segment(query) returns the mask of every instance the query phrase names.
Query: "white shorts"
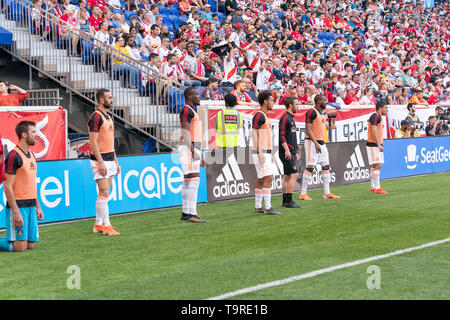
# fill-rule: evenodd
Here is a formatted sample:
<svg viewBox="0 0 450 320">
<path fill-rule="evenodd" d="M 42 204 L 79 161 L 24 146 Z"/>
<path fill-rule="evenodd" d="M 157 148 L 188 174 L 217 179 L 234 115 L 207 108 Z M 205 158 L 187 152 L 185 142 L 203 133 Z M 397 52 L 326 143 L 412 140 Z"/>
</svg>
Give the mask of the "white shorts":
<svg viewBox="0 0 450 320">
<path fill-rule="evenodd" d="M 306 167 L 310 167 L 308 168 L 314 167 L 318 164 L 319 164 L 323 167 L 324 166 L 329 166 L 329 154 L 327 149 L 326 144 L 321 145 L 319 144 L 321 151 L 320 153 L 317 153 L 314 143 L 310 140 L 306 138 L 304 146 L 305 148 Z"/>
<path fill-rule="evenodd" d="M 185 175 L 193 173 L 198 173 L 200 172 L 201 154 L 201 150 L 197 149 L 194 149 L 194 152 L 199 155 L 199 159 L 194 161 L 193 156 L 191 150 L 188 146 L 182 144 L 178 146 L 178 150 L 180 158 L 180 161 L 182 168 L 183 175 Z"/>
<path fill-rule="evenodd" d="M 257 174 L 257 178 L 260 179 L 267 176 L 271 176 L 274 174 L 272 158 L 273 158 L 271 153 L 263 153 L 264 157 L 264 161 L 262 164 L 259 160 L 258 154 L 254 153 L 252 155 L 253 161 L 255 165 Z"/>
<path fill-rule="evenodd" d="M 374 147 L 366 146 L 367 153 L 368 157 L 369 165 L 378 164 L 383 164 L 384 162 L 384 152 L 381 152 L 378 147 Z"/>
<path fill-rule="evenodd" d="M 90 160 L 90 164 L 92 171 L 94 175 L 94 180 L 103 179 L 107 179 L 117 174 L 117 167 L 115 161 L 104 161 L 105 166 L 107 170 L 107 172 L 106 176 L 101 176 L 97 169 L 98 162 L 93 160 Z"/>
</svg>

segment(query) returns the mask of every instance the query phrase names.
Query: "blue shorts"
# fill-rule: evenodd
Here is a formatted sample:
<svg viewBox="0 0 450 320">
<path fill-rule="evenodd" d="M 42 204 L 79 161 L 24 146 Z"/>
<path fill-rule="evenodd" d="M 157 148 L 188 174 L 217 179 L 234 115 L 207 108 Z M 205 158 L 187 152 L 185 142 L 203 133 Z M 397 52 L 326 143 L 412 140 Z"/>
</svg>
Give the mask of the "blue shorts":
<svg viewBox="0 0 450 320">
<path fill-rule="evenodd" d="M 23 222 L 23 228 L 15 228 L 14 223 L 13 216 L 12 212 L 10 208 L 6 208 L 6 229 L 7 237 L 8 241 L 20 241 L 24 240 L 32 242 L 36 242 L 39 241 L 38 224 L 37 218 L 36 207 L 19 207 L 19 210 L 22 216 Z"/>
</svg>

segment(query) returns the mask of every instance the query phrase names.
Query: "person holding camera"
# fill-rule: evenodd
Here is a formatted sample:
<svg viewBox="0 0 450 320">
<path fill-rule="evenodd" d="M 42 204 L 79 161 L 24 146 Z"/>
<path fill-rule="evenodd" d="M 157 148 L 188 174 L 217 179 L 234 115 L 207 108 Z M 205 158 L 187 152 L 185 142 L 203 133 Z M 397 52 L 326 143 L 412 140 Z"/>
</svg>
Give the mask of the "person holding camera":
<svg viewBox="0 0 450 320">
<path fill-rule="evenodd" d="M 430 116 L 428 119 L 429 124 L 425 127 L 426 136 L 440 136 L 441 134 L 441 127 L 438 121 L 437 120 L 436 116 Z"/>
<path fill-rule="evenodd" d="M 14 85 L 9 85 L 8 81 L 0 80 L 0 106 L 20 106 L 20 103 L 28 97 L 28 92 Z"/>
<path fill-rule="evenodd" d="M 410 120 L 406 120 L 406 119 L 401 121 L 401 128 L 396 130 L 395 133 L 395 138 L 410 138 L 413 127 L 412 128 L 413 124 Z"/>
<path fill-rule="evenodd" d="M 411 132 L 411 136 L 414 137 L 419 137 L 420 135 L 420 130 L 418 130 L 420 127 L 420 122 L 418 116 L 414 113 L 416 112 L 416 108 L 414 104 L 412 103 L 408 103 L 407 108 L 409 112 L 409 114 L 407 115 L 405 120 L 409 120 L 412 122 L 412 126 L 411 126 L 413 130 Z"/>
</svg>

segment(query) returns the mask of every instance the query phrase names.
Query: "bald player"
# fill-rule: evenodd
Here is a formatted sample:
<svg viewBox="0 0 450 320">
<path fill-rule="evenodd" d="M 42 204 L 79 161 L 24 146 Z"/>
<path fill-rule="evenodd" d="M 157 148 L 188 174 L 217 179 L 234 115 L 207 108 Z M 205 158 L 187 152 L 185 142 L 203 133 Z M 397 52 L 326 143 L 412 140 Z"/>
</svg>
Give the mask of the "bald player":
<svg viewBox="0 0 450 320">
<path fill-rule="evenodd" d="M 90 150 L 90 165 L 99 191 L 96 203 L 96 220 L 93 230 L 94 233 L 101 233 L 110 236 L 117 236 L 121 234 L 111 225 L 109 217 L 108 198 L 114 175 L 120 174 L 120 169 L 115 152 L 114 139 L 114 124 L 112 118 L 107 112 L 113 106 L 113 98 L 109 89 L 99 89 L 96 94 L 96 98 L 98 105 L 95 111 L 93 112 L 88 121 L 88 126 Z"/>
<path fill-rule="evenodd" d="M 304 147 L 305 147 L 306 167 L 302 177 L 302 187 L 300 197 L 301 200 L 312 200 L 307 193 L 307 189 L 311 179 L 312 173 L 316 165 L 320 163 L 322 170 L 322 175 L 324 192 L 323 199 L 339 199 L 340 197 L 335 195 L 330 192 L 329 154 L 324 139 L 325 129 L 327 125 L 326 120 L 326 115 L 325 111 L 327 104 L 327 99 L 323 94 L 319 94 L 314 97 L 315 107 L 312 109 L 308 110 L 305 116 L 305 121 L 306 137 Z"/>
<path fill-rule="evenodd" d="M 198 90 L 193 87 L 190 87 L 184 90 L 185 104 L 180 111 L 180 117 L 179 115 L 181 133 L 180 144 L 178 148 L 184 179 L 182 187 L 182 214 L 180 220 L 195 223 L 204 223 L 207 221 L 197 216 L 197 198 L 200 181 L 200 166 L 206 166 L 201 152 L 202 130 L 202 124 L 199 116 L 196 110 L 196 106 L 200 104 L 200 99 Z"/>
</svg>

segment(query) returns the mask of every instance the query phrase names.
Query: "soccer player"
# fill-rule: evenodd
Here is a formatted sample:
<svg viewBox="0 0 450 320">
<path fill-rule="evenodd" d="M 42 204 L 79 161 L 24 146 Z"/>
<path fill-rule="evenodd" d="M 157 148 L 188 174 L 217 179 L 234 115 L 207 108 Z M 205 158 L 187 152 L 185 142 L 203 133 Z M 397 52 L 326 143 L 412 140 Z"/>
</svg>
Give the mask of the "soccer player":
<svg viewBox="0 0 450 320">
<path fill-rule="evenodd" d="M 317 94 L 314 99 L 315 107 L 307 111 L 305 118 L 306 137 L 305 146 L 306 168 L 302 176 L 302 185 L 300 197 L 301 200 L 313 200 L 307 195 L 307 190 L 315 165 L 320 164 L 322 169 L 322 175 L 324 192 L 323 199 L 339 199 L 340 197 L 335 195 L 330 192 L 329 154 L 324 139 L 325 128 L 327 125 L 325 120 L 326 118 L 325 111 L 327 103 L 327 98 L 321 94 Z"/>
<path fill-rule="evenodd" d="M 4 186 L 4 191 L 7 199 L 6 210 L 6 230 L 7 236 L 0 238 L 0 251 L 7 251 L 22 252 L 28 249 L 33 249 L 37 241 L 39 241 L 38 226 L 38 220 L 42 220 L 44 217 L 37 195 L 36 177 L 37 169 L 36 159 L 33 153 L 29 148 L 35 144 L 36 136 L 36 123 L 29 121 L 23 121 L 18 123 L 15 130 L 19 140 L 18 144 L 8 155 L 6 159 L 6 180 Z"/>
<path fill-rule="evenodd" d="M 88 126 L 90 150 L 90 165 L 99 191 L 96 203 L 96 219 L 93 230 L 94 233 L 102 233 L 109 236 L 117 236 L 121 234 L 111 225 L 109 217 L 108 198 L 113 178 L 113 176 L 120 173 L 120 169 L 115 152 L 114 139 L 114 124 L 111 116 L 106 113 L 112 107 L 113 99 L 111 92 L 107 89 L 99 89 L 96 94 L 97 107 L 88 120 Z"/>
<path fill-rule="evenodd" d="M 196 111 L 196 106 L 200 104 L 200 99 L 198 90 L 193 87 L 190 87 L 184 90 L 185 104 L 180 112 L 180 125 L 181 131 L 180 144 L 178 148 L 184 179 L 182 186 L 182 214 L 180 220 L 196 223 L 204 223 L 207 221 L 197 216 L 197 198 L 200 181 L 200 166 L 206 166 L 201 152 L 202 130 L 202 124 L 199 116 Z"/>
<path fill-rule="evenodd" d="M 300 102 L 297 97 L 291 96 L 285 99 L 284 103 L 286 108 L 286 112 L 279 121 L 279 155 L 280 159 L 283 164 L 284 175 L 282 183 L 283 199 L 282 206 L 289 208 L 300 208 L 301 206 L 295 203 L 292 198 L 292 195 L 298 175 L 297 166 L 297 162 L 300 158 L 297 145 L 297 134 L 296 125 L 294 119 L 294 115 L 297 111 Z"/>
<path fill-rule="evenodd" d="M 381 101 L 376 104 L 376 112 L 371 115 L 368 122 L 368 137 L 366 146 L 369 162 L 370 167 L 371 165 L 370 173 L 371 185 L 370 192 L 378 194 L 387 194 L 387 192 L 382 189 L 380 185 L 380 171 L 381 167 L 384 162 L 383 133 L 384 128 L 384 124 L 381 117 L 387 115 L 387 104 Z"/>
<path fill-rule="evenodd" d="M 252 155 L 257 174 L 257 180 L 255 190 L 255 213 L 262 213 L 270 215 L 281 214 L 271 207 L 271 191 L 273 174 L 272 153 L 272 140 L 271 123 L 267 113 L 273 109 L 274 100 L 270 91 L 266 90 L 261 92 L 258 96 L 258 101 L 261 107 L 254 115 L 252 121 L 252 142 L 253 140 Z M 262 201 L 264 198 L 265 209 L 262 208 Z"/>
</svg>

